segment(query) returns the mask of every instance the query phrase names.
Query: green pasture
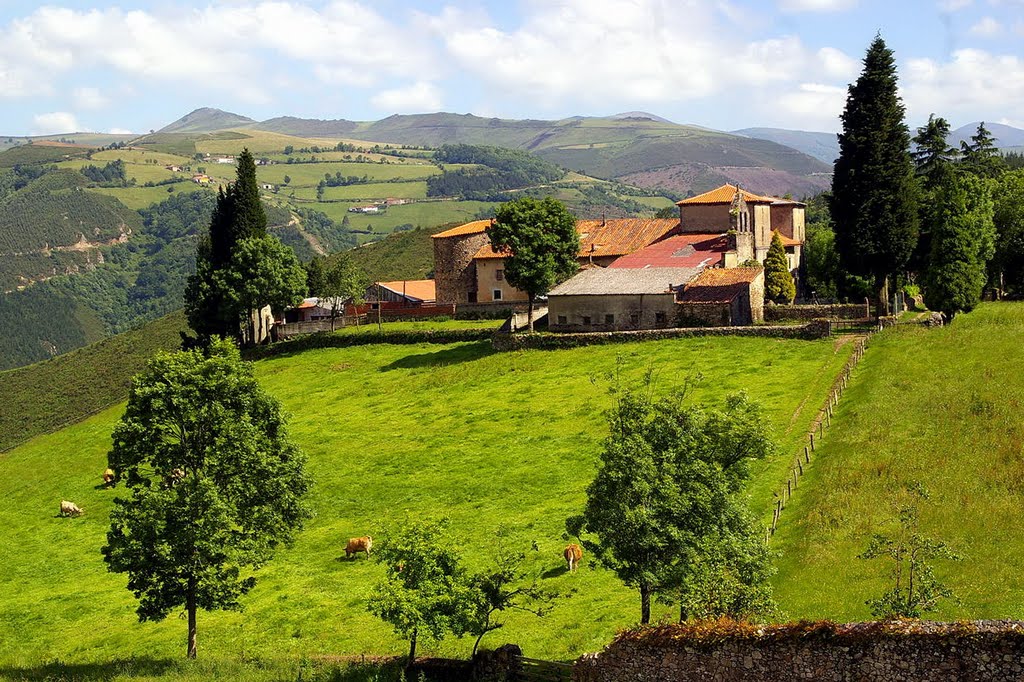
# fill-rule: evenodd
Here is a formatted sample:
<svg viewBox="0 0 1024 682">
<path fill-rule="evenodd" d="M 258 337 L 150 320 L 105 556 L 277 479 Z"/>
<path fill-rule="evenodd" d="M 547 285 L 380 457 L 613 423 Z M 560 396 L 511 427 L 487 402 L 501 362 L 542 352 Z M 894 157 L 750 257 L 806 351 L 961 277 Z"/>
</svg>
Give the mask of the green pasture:
<svg viewBox="0 0 1024 682">
<path fill-rule="evenodd" d="M 149 187 L 138 186 L 123 188 L 108 188 L 98 187 L 87 190 L 116 197 L 126 206 L 134 210 L 142 209 L 165 200 L 174 192 L 185 193 L 197 191 L 215 191 L 216 184 L 213 190 L 208 186 L 201 186 L 189 180 L 185 180 L 172 184 Z M 170 187 L 174 191 L 167 191 Z"/>
<path fill-rule="evenodd" d="M 922 506 L 922 531 L 949 543 L 964 559 L 959 562 L 940 561 L 935 573 L 952 588 L 958 600 L 945 600 L 935 616 L 941 619 L 1023 617 L 1024 583 L 1021 579 L 1024 549 L 1020 520 L 1024 512 L 1024 377 L 1019 370 L 1024 360 L 1024 303 L 990 303 L 942 328 L 905 327 L 875 335 L 834 417 L 833 425 L 791 504 L 786 510 L 774 545 L 782 552 L 776 584 L 779 598 L 791 616 L 840 620 L 863 619 L 870 615 L 864 601 L 878 596 L 888 587 L 882 562 L 858 560 L 874 530 L 892 518 L 891 489 L 918 480 L 931 492 L 931 503 Z"/>
<path fill-rule="evenodd" d="M 471 221 L 481 210 L 497 205 L 493 202 L 441 200 L 439 201 L 425 201 L 390 207 L 378 214 L 369 214 L 347 213 L 348 207 L 359 205 L 363 202 L 316 203 L 300 205 L 326 213 L 332 220 L 339 222 L 348 216 L 350 228 L 354 230 L 367 230 L 371 225 L 376 233 L 386 233 L 392 231 L 394 227 L 406 224 L 431 228 L 449 223 L 458 223 Z"/>
<path fill-rule="evenodd" d="M 670 392 L 699 371 L 704 377 L 692 394 L 694 400 L 719 402 L 729 392 L 744 389 L 764 404 L 782 448 L 776 460 L 756 464 L 751 503 L 759 509 L 777 483 L 849 348 L 831 342 L 726 337 L 685 339 L 562 350 L 495 353 L 487 342 L 440 345 L 373 345 L 302 352 L 257 362 L 258 378 L 291 415 L 290 432 L 309 456 L 309 469 L 316 482 L 309 501 L 317 513 L 295 544 L 258 573 L 259 583 L 238 612 L 199 615 L 200 668 L 182 664 L 186 624 L 175 614 L 162 623 L 137 623 L 125 576 L 107 574 L 99 552 L 115 491 L 98 486 L 120 405 L 55 434 L 40 436 L 0 457 L 0 522 L 7 535 L 0 548 L 0 675 L 46 677 L 48 671 L 98 670 L 109 680 L 120 666 L 130 668 L 121 679 L 202 679 L 202 674 L 250 679 L 296 679 L 294 666 L 309 656 L 401 653 L 405 645 L 365 610 L 366 595 L 383 572 L 373 561 L 342 559 L 346 538 L 367 533 L 380 538 L 397 519 L 448 516 L 465 562 L 475 570 L 488 564 L 495 530 L 506 525 L 512 543 L 528 552 L 528 568 L 548 587 L 574 592 L 542 620 L 526 614 L 510 614 L 505 629 L 484 639 L 486 646 L 515 641 L 531 656 L 561 660 L 601 648 L 618 630 L 638 620 L 638 598 L 607 571 L 587 568 L 570 576 L 562 560 L 564 518 L 580 509 L 606 429 L 602 414 L 609 406 L 607 375 L 621 358 L 623 380 L 633 383 L 652 368 L 658 393 Z M 468 639 L 423 645 L 423 654 L 467 656 L 473 644 Z M 59 500 L 72 499 L 87 511 L 82 519 L 57 518 Z M 659 606 L 658 617 L 672 611 Z"/>
<path fill-rule="evenodd" d="M 361 177 L 365 175 L 371 180 L 381 181 L 397 178 L 404 180 L 422 179 L 442 172 L 436 166 L 428 164 L 415 165 L 343 162 L 277 164 L 256 167 L 259 181 L 276 184 L 284 184 L 284 175 L 291 177 L 290 186 L 306 186 L 315 187 L 326 174 L 333 176 L 339 172 L 344 176 L 354 176 Z"/>
</svg>

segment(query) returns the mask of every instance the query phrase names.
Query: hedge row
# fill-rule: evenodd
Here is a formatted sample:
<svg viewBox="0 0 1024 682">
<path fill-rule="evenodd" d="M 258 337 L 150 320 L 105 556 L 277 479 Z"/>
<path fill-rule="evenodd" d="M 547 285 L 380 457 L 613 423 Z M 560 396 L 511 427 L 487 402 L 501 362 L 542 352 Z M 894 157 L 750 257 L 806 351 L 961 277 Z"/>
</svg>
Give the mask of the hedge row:
<svg viewBox="0 0 1024 682">
<path fill-rule="evenodd" d="M 493 337 L 494 348 L 502 351 L 528 349 L 561 349 L 613 343 L 636 342 L 688 337 L 711 336 L 740 336 L 774 338 L 791 338 L 808 339 L 821 338 L 828 335 L 828 326 L 814 322 L 806 325 L 795 325 L 723 327 L 679 328 L 652 330 L 571 333 L 497 334 Z"/>
<path fill-rule="evenodd" d="M 451 330 L 416 330 L 346 333 L 321 332 L 294 337 L 290 339 L 250 349 L 244 353 L 247 359 L 254 360 L 322 348 L 337 348 L 386 343 L 386 344 L 451 343 L 485 341 L 492 338 L 494 331 L 490 329 L 453 329 Z"/>
</svg>

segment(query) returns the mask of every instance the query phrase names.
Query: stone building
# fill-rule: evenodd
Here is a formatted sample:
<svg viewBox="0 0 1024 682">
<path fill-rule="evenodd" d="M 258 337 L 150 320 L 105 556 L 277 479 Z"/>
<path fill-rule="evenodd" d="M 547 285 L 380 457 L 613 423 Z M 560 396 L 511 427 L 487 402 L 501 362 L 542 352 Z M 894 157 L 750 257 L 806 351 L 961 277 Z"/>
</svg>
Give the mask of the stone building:
<svg viewBox="0 0 1024 682">
<path fill-rule="evenodd" d="M 550 330 L 560 332 L 611 331 L 666 328 L 677 326 L 676 290 L 681 288 L 698 274 L 699 268 L 644 268 L 640 269 L 612 268 L 589 268 L 554 288 L 548 295 L 548 325 Z"/>
<path fill-rule="evenodd" d="M 678 322 L 680 326 L 739 326 L 762 322 L 764 318 L 764 269 L 759 267 L 726 268 L 707 269 L 689 283 L 677 297 L 678 309 Z"/>
<path fill-rule="evenodd" d="M 735 257 L 727 259 L 726 267 L 735 267 L 747 260 L 756 260 L 763 263 L 775 231 L 779 232 L 790 262 L 790 269 L 796 273 L 800 263 L 802 246 L 805 239 L 805 204 L 789 199 L 756 195 L 733 185 L 727 184 L 708 192 L 677 202 L 680 212 L 680 231 L 702 233 L 718 232 L 731 234 L 735 240 Z"/>
<path fill-rule="evenodd" d="M 474 257 L 479 250 L 489 242 L 485 231 L 491 223 L 490 219 L 475 221 L 432 235 L 435 271 L 435 295 L 437 303 L 454 304 L 477 302 L 477 271 Z"/>
</svg>

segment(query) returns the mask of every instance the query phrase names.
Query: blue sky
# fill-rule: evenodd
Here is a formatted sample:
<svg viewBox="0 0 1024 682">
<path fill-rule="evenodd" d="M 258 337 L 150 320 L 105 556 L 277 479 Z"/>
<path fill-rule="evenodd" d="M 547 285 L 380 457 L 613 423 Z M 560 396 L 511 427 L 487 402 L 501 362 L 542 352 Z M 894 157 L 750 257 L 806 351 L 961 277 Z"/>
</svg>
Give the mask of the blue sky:
<svg viewBox="0 0 1024 682">
<path fill-rule="evenodd" d="M 836 131 L 847 84 L 856 77 L 864 50 L 878 30 L 896 52 L 909 124 L 918 125 L 933 111 L 957 126 L 982 119 L 1024 126 L 1024 0 L 510 0 L 433 2 L 425 0 L 330 0 L 318 3 L 271 0 L 209 0 L 205 2 L 66 0 L 45 4 L 0 0 L 0 134 L 39 134 L 85 130 L 142 132 L 160 127 L 199 106 L 217 107 L 261 120 L 279 115 L 373 120 L 395 113 L 446 111 L 512 118 L 554 118 L 645 110 L 679 122 L 729 130 L 753 125 Z"/>
</svg>

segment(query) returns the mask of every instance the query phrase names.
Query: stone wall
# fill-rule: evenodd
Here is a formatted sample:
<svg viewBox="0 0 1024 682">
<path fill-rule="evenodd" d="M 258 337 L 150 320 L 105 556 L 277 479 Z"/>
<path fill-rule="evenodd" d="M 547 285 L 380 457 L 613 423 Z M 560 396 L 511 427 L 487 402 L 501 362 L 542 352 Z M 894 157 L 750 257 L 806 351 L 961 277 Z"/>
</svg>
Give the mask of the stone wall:
<svg viewBox="0 0 1024 682">
<path fill-rule="evenodd" d="M 633 342 L 688 337 L 715 336 L 740 336 L 770 338 L 816 339 L 830 336 L 831 326 L 828 320 L 816 320 L 803 325 L 734 326 L 678 328 L 629 331 L 589 332 L 566 334 L 549 333 L 519 334 L 498 333 L 493 336 L 494 348 L 501 351 L 528 349 L 554 349 L 614 343 Z"/>
<path fill-rule="evenodd" d="M 623 632 L 603 652 L 583 656 L 577 661 L 573 673 L 574 682 L 639 682 L 659 680 L 712 680 L 724 682 L 788 682 L 792 680 L 814 680 L 824 682 L 957 682 L 1024 679 L 1024 623 L 1017 621 L 980 621 L 953 623 L 899 621 L 888 623 L 801 623 L 760 628 L 746 624 L 724 623 L 662 626 Z"/>
<path fill-rule="evenodd" d="M 678 311 L 674 292 L 659 294 L 560 295 L 550 295 L 548 299 L 548 327 L 551 331 L 568 332 L 593 332 L 665 328 L 677 326 L 676 320 Z"/>
<path fill-rule="evenodd" d="M 473 257 L 479 249 L 489 242 L 486 233 L 472 234 L 433 238 L 436 297 L 437 303 L 455 304 L 469 302 L 471 295 L 475 296 L 477 290 L 476 275 Z"/>
<path fill-rule="evenodd" d="M 809 305 L 804 304 L 792 305 L 764 305 L 764 320 L 770 322 L 808 320 L 823 318 L 838 319 L 864 319 L 870 317 L 870 307 L 866 304 Z"/>
</svg>

